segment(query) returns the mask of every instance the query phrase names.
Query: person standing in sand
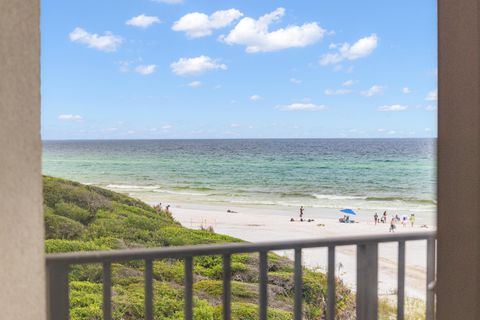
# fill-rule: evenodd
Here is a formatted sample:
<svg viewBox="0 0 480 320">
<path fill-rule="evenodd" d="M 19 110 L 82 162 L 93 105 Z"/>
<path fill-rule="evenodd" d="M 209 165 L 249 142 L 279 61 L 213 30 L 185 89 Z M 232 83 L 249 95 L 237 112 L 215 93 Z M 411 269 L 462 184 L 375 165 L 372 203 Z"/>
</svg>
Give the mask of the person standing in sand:
<svg viewBox="0 0 480 320">
<path fill-rule="evenodd" d="M 376 212 L 374 216 L 374 222 L 376 226 L 378 222 L 378 215 Z"/>
<path fill-rule="evenodd" d="M 300 221 L 303 221 L 304 208 L 305 207 L 301 206 L 299 211 L 300 211 L 299 217 L 300 215 Z"/>
<path fill-rule="evenodd" d="M 393 216 L 391 220 L 389 232 L 395 232 L 396 226 L 396 218 L 394 217 Z"/>
<path fill-rule="evenodd" d="M 410 216 L 411 227 L 414 227 L 415 219 L 415 215 L 412 213 Z"/>
</svg>

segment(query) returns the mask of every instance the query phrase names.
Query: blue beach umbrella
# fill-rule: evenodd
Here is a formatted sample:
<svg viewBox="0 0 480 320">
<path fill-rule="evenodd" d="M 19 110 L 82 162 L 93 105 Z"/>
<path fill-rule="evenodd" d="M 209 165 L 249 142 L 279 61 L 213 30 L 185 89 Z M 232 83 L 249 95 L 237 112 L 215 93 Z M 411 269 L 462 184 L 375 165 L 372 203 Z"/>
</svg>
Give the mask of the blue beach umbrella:
<svg viewBox="0 0 480 320">
<path fill-rule="evenodd" d="M 341 211 L 341 212 L 352 215 L 356 215 L 356 213 L 351 209 L 343 209 L 339 211 Z"/>
</svg>

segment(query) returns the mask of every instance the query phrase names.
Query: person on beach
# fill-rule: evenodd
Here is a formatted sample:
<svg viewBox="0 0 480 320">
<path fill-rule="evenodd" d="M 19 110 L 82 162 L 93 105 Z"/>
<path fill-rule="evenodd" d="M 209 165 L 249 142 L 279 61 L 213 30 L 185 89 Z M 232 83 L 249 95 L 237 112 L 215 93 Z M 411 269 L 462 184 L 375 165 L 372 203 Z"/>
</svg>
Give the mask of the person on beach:
<svg viewBox="0 0 480 320">
<path fill-rule="evenodd" d="M 407 225 L 407 217 L 408 216 L 404 215 L 402 217 L 402 223 L 403 227 L 406 227 Z"/>
<path fill-rule="evenodd" d="M 299 211 L 300 211 L 299 217 L 300 215 L 300 221 L 303 221 L 304 208 L 305 207 L 301 206 Z"/>
<path fill-rule="evenodd" d="M 170 213 L 169 212 L 170 205 L 167 205 L 166 208 L 166 213 Z"/>
<path fill-rule="evenodd" d="M 412 213 L 410 216 L 411 227 L 414 227 L 415 219 L 415 215 Z"/>
<path fill-rule="evenodd" d="M 386 223 L 387 221 L 387 213 L 388 212 L 384 211 L 381 221 L 382 223 Z"/>
<path fill-rule="evenodd" d="M 374 222 L 376 226 L 378 222 L 378 215 L 376 212 L 374 216 Z"/>
<path fill-rule="evenodd" d="M 157 204 L 159 205 L 154 205 L 153 207 L 157 213 L 160 213 L 162 210 L 161 203 Z"/>
<path fill-rule="evenodd" d="M 389 232 L 395 232 L 396 226 L 396 218 L 394 217 L 393 216 L 391 220 Z"/>
</svg>

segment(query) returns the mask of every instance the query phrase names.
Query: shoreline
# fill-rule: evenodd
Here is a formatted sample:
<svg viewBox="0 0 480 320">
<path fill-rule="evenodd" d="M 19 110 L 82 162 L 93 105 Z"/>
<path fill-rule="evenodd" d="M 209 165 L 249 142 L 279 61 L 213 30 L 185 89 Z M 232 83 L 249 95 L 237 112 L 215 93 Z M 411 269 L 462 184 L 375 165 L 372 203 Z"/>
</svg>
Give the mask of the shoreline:
<svg viewBox="0 0 480 320">
<path fill-rule="evenodd" d="M 195 229 L 212 227 L 215 232 L 235 237 L 250 242 L 256 242 L 282 240 L 293 240 L 374 234 L 389 234 L 389 223 L 373 225 L 373 213 L 362 210 L 357 217 L 358 223 L 344 224 L 337 222 L 341 214 L 330 208 L 318 209 L 306 208 L 305 219 L 314 219 L 313 222 L 298 222 L 298 214 L 291 208 L 281 208 L 269 206 L 260 206 L 237 205 L 228 207 L 224 205 L 203 204 L 188 202 L 172 202 L 170 209 L 174 218 L 185 227 Z M 406 296 L 425 300 L 426 282 L 426 241 L 412 241 L 407 243 L 406 250 L 406 271 L 405 288 Z M 397 247 L 396 243 L 379 244 L 379 296 L 391 297 L 397 290 Z M 355 292 L 356 282 L 356 246 L 345 246 L 336 248 L 336 275 L 351 289 Z M 303 249 L 304 266 L 325 272 L 327 264 L 327 248 L 319 249 Z M 397 233 L 414 232 L 425 230 L 435 230 L 430 217 L 417 217 L 416 224 L 413 228 L 409 226 L 405 227 L 397 223 Z M 293 250 L 275 252 L 293 260 Z M 154 204 L 151 199 L 140 198 L 150 204 Z M 290 223 L 290 217 L 294 217 L 297 221 Z M 420 228 L 424 224 L 428 224 L 428 229 Z M 230 209 L 235 213 L 227 213 Z"/>
</svg>

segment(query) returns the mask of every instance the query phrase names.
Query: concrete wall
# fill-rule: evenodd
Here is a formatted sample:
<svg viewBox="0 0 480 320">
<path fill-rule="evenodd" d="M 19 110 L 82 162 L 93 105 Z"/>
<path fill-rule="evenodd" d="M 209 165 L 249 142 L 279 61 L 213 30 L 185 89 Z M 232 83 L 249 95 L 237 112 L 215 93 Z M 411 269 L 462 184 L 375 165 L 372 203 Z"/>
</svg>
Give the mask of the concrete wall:
<svg viewBox="0 0 480 320">
<path fill-rule="evenodd" d="M 438 197 L 438 248 L 437 319 L 442 320 L 460 319 L 465 320 L 480 320 L 480 163 L 480 49 L 479 0 L 439 0 L 439 154 Z"/>
<path fill-rule="evenodd" d="M 41 320 L 46 319 L 44 251 L 44 237 L 42 205 L 40 120 L 39 41 L 39 4 L 37 0 L 0 0 L 0 254 L 0 318 L 7 320 Z"/>
</svg>

